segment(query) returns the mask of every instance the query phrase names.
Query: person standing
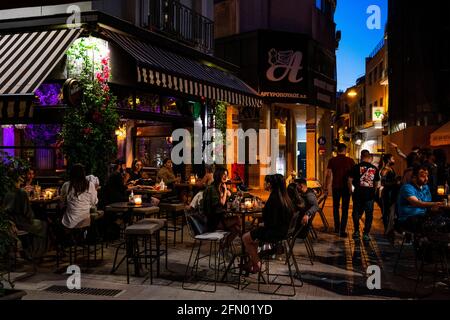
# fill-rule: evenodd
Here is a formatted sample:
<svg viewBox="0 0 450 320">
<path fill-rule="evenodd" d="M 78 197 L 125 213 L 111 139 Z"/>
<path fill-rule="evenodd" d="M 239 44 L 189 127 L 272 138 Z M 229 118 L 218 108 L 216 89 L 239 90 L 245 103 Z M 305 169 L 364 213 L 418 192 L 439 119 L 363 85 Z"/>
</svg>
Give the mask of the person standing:
<svg viewBox="0 0 450 320">
<path fill-rule="evenodd" d="M 350 191 L 348 187 L 347 181 L 349 174 L 355 163 L 352 159 L 346 156 L 347 150 L 347 146 L 344 144 L 338 144 L 338 156 L 329 160 L 326 176 L 326 182 L 324 191 L 325 195 L 328 195 L 328 190 L 332 189 L 333 203 L 333 208 L 335 232 L 342 237 L 346 237 L 347 235 L 346 231 L 350 198 Z M 342 216 L 340 217 L 339 211 L 341 199 L 342 199 Z"/>
<path fill-rule="evenodd" d="M 384 227 L 386 232 L 388 228 L 389 221 L 390 215 L 390 207 L 394 204 L 397 197 L 399 186 L 399 181 L 396 173 L 394 169 L 395 160 L 392 154 L 385 154 L 383 157 L 383 167 L 380 174 L 382 187 L 383 187 L 381 195 L 382 205 L 382 214 Z"/>
<path fill-rule="evenodd" d="M 380 181 L 379 169 L 372 164 L 373 157 L 368 150 L 363 150 L 361 153 L 361 163 L 354 166 L 348 179 L 348 188 L 351 190 L 354 185 L 353 200 L 353 215 L 352 215 L 354 226 L 353 240 L 360 240 L 359 224 L 361 217 L 365 212 L 365 225 L 363 235 L 363 241 L 370 241 L 370 233 L 372 225 L 374 207 L 375 193 Z"/>
</svg>

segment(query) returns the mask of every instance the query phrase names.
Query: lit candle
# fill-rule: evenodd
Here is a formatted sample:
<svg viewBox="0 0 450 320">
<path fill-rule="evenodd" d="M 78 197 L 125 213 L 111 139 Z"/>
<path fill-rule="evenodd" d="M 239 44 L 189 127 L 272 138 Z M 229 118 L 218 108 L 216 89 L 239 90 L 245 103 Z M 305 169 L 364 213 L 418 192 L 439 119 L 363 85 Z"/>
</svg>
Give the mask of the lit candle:
<svg viewBox="0 0 450 320">
<path fill-rule="evenodd" d="M 441 196 L 445 195 L 445 186 L 438 186 L 437 190 L 437 194 Z"/>
<path fill-rule="evenodd" d="M 191 184 L 195 184 L 196 182 L 195 176 L 193 175 L 191 175 L 190 178 L 190 182 Z"/>
<path fill-rule="evenodd" d="M 245 207 L 246 209 L 250 209 L 252 208 L 252 204 L 251 199 L 246 199 L 245 202 Z"/>
<path fill-rule="evenodd" d="M 135 195 L 134 198 L 134 203 L 137 205 L 141 205 L 142 203 L 142 196 L 140 195 Z"/>
</svg>

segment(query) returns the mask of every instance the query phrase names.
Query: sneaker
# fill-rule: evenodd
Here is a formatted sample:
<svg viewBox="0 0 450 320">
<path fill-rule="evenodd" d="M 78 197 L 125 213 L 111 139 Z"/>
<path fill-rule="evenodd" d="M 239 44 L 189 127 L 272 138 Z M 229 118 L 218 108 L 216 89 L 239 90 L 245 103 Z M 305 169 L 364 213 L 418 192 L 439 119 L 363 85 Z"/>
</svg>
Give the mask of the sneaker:
<svg viewBox="0 0 450 320">
<path fill-rule="evenodd" d="M 359 241 L 360 240 L 360 236 L 359 232 L 355 232 L 353 235 L 353 239 L 356 241 Z"/>
<path fill-rule="evenodd" d="M 366 242 L 370 242 L 371 238 L 370 238 L 369 234 L 364 233 L 363 236 L 363 241 Z"/>
</svg>

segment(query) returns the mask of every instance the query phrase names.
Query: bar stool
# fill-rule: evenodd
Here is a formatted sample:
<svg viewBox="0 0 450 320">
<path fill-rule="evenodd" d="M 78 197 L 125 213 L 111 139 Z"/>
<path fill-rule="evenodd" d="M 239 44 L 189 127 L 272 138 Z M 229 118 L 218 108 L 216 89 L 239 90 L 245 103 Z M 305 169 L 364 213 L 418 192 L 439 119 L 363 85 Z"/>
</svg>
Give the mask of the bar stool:
<svg viewBox="0 0 450 320">
<path fill-rule="evenodd" d="M 181 243 L 183 243 L 185 221 L 184 216 L 185 205 L 181 203 L 160 203 L 159 207 L 161 211 L 165 213 L 165 216 L 167 220 L 171 219 L 172 221 L 173 226 L 169 227 L 173 232 L 174 240 L 174 245 L 176 245 L 176 235 L 178 231 L 181 231 Z M 178 226 L 177 223 L 179 217 L 183 218 L 182 219 L 181 226 Z"/>
<path fill-rule="evenodd" d="M 133 211 L 135 216 L 137 220 L 140 220 L 154 216 L 159 216 L 160 208 L 155 206 L 156 207 L 140 208 L 135 208 Z"/>
<path fill-rule="evenodd" d="M 140 268 L 141 260 L 143 259 L 146 265 L 150 264 L 150 268 L 148 272 L 148 275 L 144 281 L 148 278 L 150 278 L 150 284 L 153 284 L 153 263 L 157 262 L 157 277 L 159 276 L 160 270 L 160 258 L 162 254 L 165 254 L 167 260 L 167 251 L 161 251 L 160 230 L 162 230 L 166 224 L 166 221 L 162 219 L 144 219 L 134 224 L 127 227 L 125 231 L 126 252 L 127 283 L 129 284 L 129 265 L 133 263 L 135 270 L 135 276 L 140 276 Z M 139 239 L 143 239 L 144 245 L 143 249 L 139 247 Z M 153 246 L 153 236 L 155 239 L 155 246 Z"/>
</svg>

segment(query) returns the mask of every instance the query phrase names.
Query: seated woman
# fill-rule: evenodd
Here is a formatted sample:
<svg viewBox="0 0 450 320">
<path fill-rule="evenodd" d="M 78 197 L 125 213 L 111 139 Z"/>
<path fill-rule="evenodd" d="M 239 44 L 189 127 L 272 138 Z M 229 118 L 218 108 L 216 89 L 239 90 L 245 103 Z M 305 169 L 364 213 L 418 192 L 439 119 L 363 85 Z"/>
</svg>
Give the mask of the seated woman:
<svg viewBox="0 0 450 320">
<path fill-rule="evenodd" d="M 228 199 L 231 195 L 231 192 L 227 189 L 226 182 L 228 179 L 228 171 L 222 167 L 218 167 L 214 173 L 214 180 L 213 184 L 207 187 L 203 194 L 203 211 L 207 219 L 207 225 L 208 231 L 223 230 L 231 232 L 231 234 L 228 240 L 230 244 L 235 237 L 239 235 L 241 227 L 239 217 L 226 217 L 226 204 Z"/>
<path fill-rule="evenodd" d="M 63 203 L 66 207 L 66 209 L 62 219 L 62 224 L 69 229 L 76 229 L 90 226 L 90 209 L 95 206 L 96 206 L 98 201 L 96 188 L 93 183 L 89 182 L 86 178 L 84 167 L 80 164 L 75 164 L 72 168 L 70 174 L 70 181 L 65 183 L 62 187 L 61 191 L 61 195 Z"/>
<path fill-rule="evenodd" d="M 261 268 L 261 262 L 257 253 L 258 241 L 275 243 L 284 239 L 287 235 L 294 211 L 293 205 L 287 193 L 285 180 L 282 175 L 276 174 L 278 175 L 268 175 L 265 179 L 265 189 L 270 192 L 269 198 L 263 210 L 263 216 L 264 226 L 257 227 L 251 231 L 244 234 L 242 239 L 251 261 L 245 270 L 252 273 L 258 273 Z"/>
<path fill-rule="evenodd" d="M 21 189 L 21 185 L 24 179 L 19 178 L 14 189 L 6 194 L 3 200 L 3 206 L 6 212 L 19 230 L 28 232 L 32 236 L 30 242 L 27 241 L 22 243 L 26 260 L 27 259 L 40 258 L 47 252 L 47 222 L 36 219 L 32 210 L 27 192 L 23 189 Z"/>
</svg>

